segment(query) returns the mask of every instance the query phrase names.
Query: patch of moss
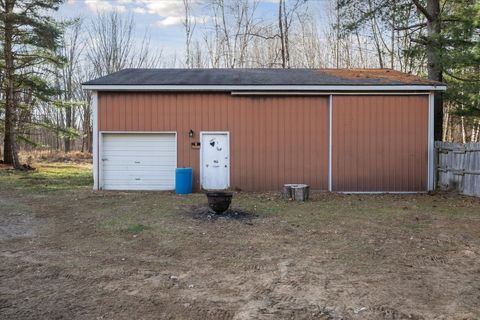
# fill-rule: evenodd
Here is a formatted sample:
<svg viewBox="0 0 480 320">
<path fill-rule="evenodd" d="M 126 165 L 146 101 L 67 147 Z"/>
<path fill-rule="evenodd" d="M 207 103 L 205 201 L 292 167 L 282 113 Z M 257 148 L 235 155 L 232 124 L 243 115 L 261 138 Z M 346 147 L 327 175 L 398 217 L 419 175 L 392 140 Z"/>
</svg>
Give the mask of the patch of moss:
<svg viewBox="0 0 480 320">
<path fill-rule="evenodd" d="M 91 166 L 82 164 L 42 164 L 34 171 L 26 171 L 0 170 L 0 188 L 3 188 L 43 192 L 48 191 L 82 188 L 91 186 L 93 182 Z"/>
</svg>

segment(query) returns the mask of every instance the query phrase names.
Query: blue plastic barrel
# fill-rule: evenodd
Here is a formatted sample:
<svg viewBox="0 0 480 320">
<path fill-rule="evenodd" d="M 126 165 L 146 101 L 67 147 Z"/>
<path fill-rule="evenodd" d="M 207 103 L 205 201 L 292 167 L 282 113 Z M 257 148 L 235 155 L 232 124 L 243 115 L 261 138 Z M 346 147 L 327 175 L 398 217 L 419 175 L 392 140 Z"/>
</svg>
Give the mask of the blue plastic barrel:
<svg viewBox="0 0 480 320">
<path fill-rule="evenodd" d="M 192 193 L 193 170 L 192 168 L 191 168 L 177 168 L 176 171 L 176 186 L 175 188 L 176 194 L 188 194 Z"/>
</svg>

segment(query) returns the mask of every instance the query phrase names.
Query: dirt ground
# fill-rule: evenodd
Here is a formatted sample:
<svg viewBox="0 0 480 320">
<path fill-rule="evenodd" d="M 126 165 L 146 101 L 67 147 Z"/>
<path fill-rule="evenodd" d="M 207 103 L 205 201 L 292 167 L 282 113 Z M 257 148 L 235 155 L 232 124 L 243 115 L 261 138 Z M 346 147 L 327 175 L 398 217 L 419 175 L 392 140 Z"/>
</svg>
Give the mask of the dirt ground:
<svg viewBox="0 0 480 320">
<path fill-rule="evenodd" d="M 232 207 L 251 212 L 254 216 L 240 219 L 200 217 L 191 210 L 207 202 L 204 195 L 177 196 L 171 193 L 95 192 L 90 190 L 89 166 L 47 165 L 32 173 L 14 173 L 6 170 L 0 171 L 0 319 L 480 319 L 480 200 L 448 194 L 420 195 L 347 195 L 313 193 L 311 202 L 303 203 L 284 201 L 276 194 L 235 193 Z"/>
</svg>

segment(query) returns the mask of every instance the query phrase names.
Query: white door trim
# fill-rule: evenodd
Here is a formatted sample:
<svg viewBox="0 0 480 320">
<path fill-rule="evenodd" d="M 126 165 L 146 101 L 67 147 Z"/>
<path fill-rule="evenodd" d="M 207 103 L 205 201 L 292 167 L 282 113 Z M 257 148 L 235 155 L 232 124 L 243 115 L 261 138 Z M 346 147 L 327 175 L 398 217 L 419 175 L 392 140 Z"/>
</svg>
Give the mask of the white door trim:
<svg viewBox="0 0 480 320">
<path fill-rule="evenodd" d="M 104 186 L 103 181 L 103 166 L 102 162 L 103 154 L 103 134 L 126 134 L 124 135 L 131 134 L 175 134 L 175 149 L 176 169 L 178 166 L 178 135 L 176 131 L 99 131 L 99 135 L 98 142 L 99 140 L 98 165 L 98 189 L 102 190 Z"/>
<path fill-rule="evenodd" d="M 230 140 L 229 131 L 200 131 L 200 143 L 201 141 L 200 150 L 200 188 L 203 189 L 203 165 L 204 161 L 203 156 L 203 135 L 206 134 L 215 134 L 222 135 L 222 134 L 227 136 L 228 145 L 227 147 L 228 159 L 228 163 L 227 184 L 227 189 L 230 188 L 230 173 L 231 169 L 230 162 L 231 157 L 230 152 Z"/>
</svg>

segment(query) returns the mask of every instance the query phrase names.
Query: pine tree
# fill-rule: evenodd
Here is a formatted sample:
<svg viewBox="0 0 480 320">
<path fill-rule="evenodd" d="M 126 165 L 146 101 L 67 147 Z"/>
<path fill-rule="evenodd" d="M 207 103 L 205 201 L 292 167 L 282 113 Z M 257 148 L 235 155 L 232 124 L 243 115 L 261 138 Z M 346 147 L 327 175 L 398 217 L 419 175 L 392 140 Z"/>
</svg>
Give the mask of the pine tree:
<svg viewBox="0 0 480 320">
<path fill-rule="evenodd" d="M 431 80 L 447 82 L 448 87 L 445 97 L 438 93 L 435 96 L 435 140 L 441 140 L 442 136 L 443 101 L 450 103 L 469 115 L 479 115 L 480 83 L 479 75 L 480 55 L 480 5 L 478 0 L 390 0 L 395 2 L 395 13 L 399 18 L 395 30 L 405 32 L 412 45 L 405 51 L 405 55 L 416 61 L 423 62 L 426 57 L 425 65 L 426 73 Z M 339 27 L 345 32 L 365 27 L 373 17 L 381 21 L 388 21 L 392 14 L 389 1 L 379 0 L 368 0 L 370 6 L 366 6 L 366 0 L 339 0 L 339 7 L 353 14 L 342 22 Z"/>
<path fill-rule="evenodd" d="M 57 10 L 63 0 L 0 0 L 0 64 L 3 75 L 2 95 L 4 99 L 1 104 L 4 109 L 4 163 L 13 165 L 17 169 L 21 167 L 18 158 L 16 129 L 19 124 L 19 112 L 32 107 L 32 101 L 38 100 L 45 101 L 54 94 L 54 90 L 49 85 L 44 75 L 50 65 L 59 65 L 64 61 L 56 52 L 63 27 L 47 14 L 52 10 Z M 23 103 L 26 99 L 31 103 Z"/>
</svg>

